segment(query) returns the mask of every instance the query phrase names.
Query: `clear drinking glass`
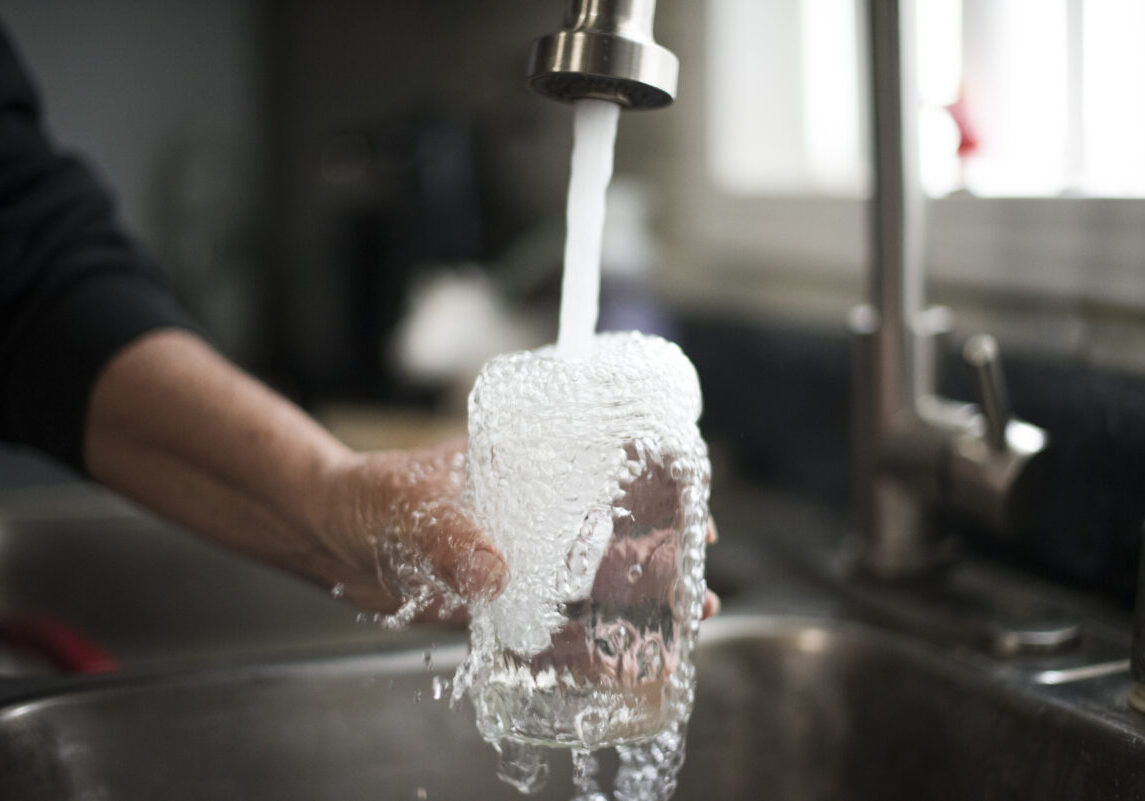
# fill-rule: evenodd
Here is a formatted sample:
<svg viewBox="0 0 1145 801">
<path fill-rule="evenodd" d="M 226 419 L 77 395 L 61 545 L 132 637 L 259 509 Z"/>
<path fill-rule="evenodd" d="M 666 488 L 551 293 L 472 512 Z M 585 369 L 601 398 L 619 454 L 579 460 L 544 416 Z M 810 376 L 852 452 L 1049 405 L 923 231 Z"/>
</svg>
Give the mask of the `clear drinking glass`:
<svg viewBox="0 0 1145 801">
<path fill-rule="evenodd" d="M 703 561 L 709 471 L 706 449 L 695 424 L 699 414 L 699 389 L 694 370 L 677 347 L 653 337 L 612 335 L 597 337 L 605 362 L 563 360 L 550 350 L 516 355 L 487 364 L 470 400 L 469 499 L 478 521 L 508 558 L 512 578 L 502 598 L 472 611 L 474 677 L 470 691 L 482 735 L 491 742 L 507 740 L 583 748 L 612 746 L 646 739 L 687 718 L 694 682 L 690 659 L 704 594 Z"/>
</svg>

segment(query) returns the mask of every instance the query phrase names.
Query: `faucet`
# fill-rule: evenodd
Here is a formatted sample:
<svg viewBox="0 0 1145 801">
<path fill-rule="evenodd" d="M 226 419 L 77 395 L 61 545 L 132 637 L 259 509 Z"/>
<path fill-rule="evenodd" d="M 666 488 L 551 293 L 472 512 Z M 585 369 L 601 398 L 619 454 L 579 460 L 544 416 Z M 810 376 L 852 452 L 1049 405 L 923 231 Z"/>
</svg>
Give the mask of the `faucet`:
<svg viewBox="0 0 1145 801">
<path fill-rule="evenodd" d="M 921 575 L 949 560 L 952 544 L 934 524 L 935 512 L 943 507 L 967 512 L 1001 532 L 1010 524 L 1013 489 L 1031 458 L 1046 447 L 1045 431 L 1011 417 L 996 341 L 988 335 L 972 336 L 965 344 L 963 356 L 976 375 L 980 404 L 956 403 L 936 393 L 937 362 L 942 341 L 952 327 L 948 310 L 924 307 L 924 199 L 919 178 L 914 36 L 914 0 L 867 0 L 867 14 L 873 107 L 874 191 L 867 303 L 852 310 L 849 323 L 856 339 L 853 423 L 859 569 L 877 578 L 894 579 Z"/>
<path fill-rule="evenodd" d="M 529 60 L 528 81 L 530 86 L 543 95 L 562 101 L 590 98 L 612 101 L 631 109 L 650 109 L 669 105 L 675 98 L 678 75 L 678 61 L 675 55 L 654 41 L 653 28 L 656 0 L 569 0 L 562 30 L 534 41 Z"/>
<path fill-rule="evenodd" d="M 935 511 L 945 506 L 971 513 L 999 530 L 1008 528 L 1013 490 L 1030 459 L 1046 447 L 1046 432 L 1011 416 L 996 341 L 985 334 L 969 339 L 963 355 L 977 376 L 980 400 L 978 406 L 943 399 L 936 392 L 938 350 L 952 323 L 946 309 L 924 307 L 923 274 L 924 201 L 918 174 L 913 0 L 867 0 L 872 85 L 875 181 L 868 302 L 852 311 L 849 321 L 857 339 L 854 415 L 854 462 L 859 535 L 859 564 L 867 574 L 890 579 L 919 575 L 949 560 L 951 544 L 934 525 Z M 652 38 L 656 0 L 569 0 L 562 30 L 534 42 L 528 65 L 528 84 L 542 94 L 564 102 L 587 97 L 612 101 L 629 108 L 658 108 L 674 100 L 679 61 Z"/>
</svg>

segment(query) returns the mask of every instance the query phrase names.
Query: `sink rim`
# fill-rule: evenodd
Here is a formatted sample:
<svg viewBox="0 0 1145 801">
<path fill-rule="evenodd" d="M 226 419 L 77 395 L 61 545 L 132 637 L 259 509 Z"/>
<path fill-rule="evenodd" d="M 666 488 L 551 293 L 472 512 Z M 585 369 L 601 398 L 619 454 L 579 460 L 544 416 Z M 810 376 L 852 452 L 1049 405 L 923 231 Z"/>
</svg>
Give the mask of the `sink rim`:
<svg viewBox="0 0 1145 801">
<path fill-rule="evenodd" d="M 453 671 L 467 653 L 467 636 L 463 631 L 411 629 L 371 644 L 356 643 L 284 654 L 280 652 L 168 665 L 144 665 L 104 674 L 41 676 L 0 680 L 0 723 L 12 716 L 15 708 L 25 709 L 64 699 L 135 689 L 267 679 L 310 671 L 339 672 L 358 668 L 381 672 L 434 674 Z M 833 616 L 782 614 L 741 609 L 722 612 L 718 617 L 702 622 L 696 650 L 701 653 L 723 642 L 760 637 L 802 637 L 817 641 L 826 638 L 871 638 L 898 648 L 913 648 L 909 638 L 857 620 Z M 425 653 L 432 652 L 433 667 L 425 668 Z M 928 649 L 921 643 L 919 653 Z"/>
<path fill-rule="evenodd" d="M 1059 709 L 1097 725 L 1111 727 L 1145 747 L 1145 715 L 1131 711 L 1120 696 L 1128 696 L 1132 683 L 1128 671 L 1109 673 L 1068 684 L 1049 685 L 1036 681 L 1041 669 L 1018 669 L 1011 663 L 961 649 L 941 647 L 927 640 L 849 616 L 788 614 L 737 608 L 702 623 L 696 654 L 701 662 L 707 653 L 742 640 L 767 639 L 786 642 L 780 650 L 787 652 L 816 653 L 854 646 L 893 655 L 917 668 L 1017 703 L 1034 702 Z M 120 694 L 298 678 L 319 682 L 324 674 L 342 677 L 358 673 L 374 675 L 450 675 L 468 651 L 464 632 L 411 630 L 366 647 L 359 644 L 288 655 L 277 654 L 175 666 L 147 666 L 111 673 L 78 677 L 56 676 L 32 680 L 0 681 L 0 728 L 12 720 L 52 708 Z M 433 666 L 426 668 L 425 654 L 432 653 Z M 705 676 L 701 665 L 696 678 L 701 685 Z"/>
<path fill-rule="evenodd" d="M 75 676 L 56 675 L 23 679 L 0 680 L 0 723 L 43 707 L 84 697 L 158 688 L 254 681 L 311 673 L 316 679 L 325 674 L 360 670 L 375 673 L 450 674 L 467 654 L 467 641 L 464 632 L 409 630 L 371 645 L 354 644 L 288 654 L 254 655 L 225 660 L 206 660 L 200 663 L 131 668 L 110 673 Z M 740 640 L 764 638 L 793 641 L 790 651 L 811 652 L 825 650 L 840 642 L 862 641 L 863 646 L 903 654 L 910 660 L 941 672 L 952 671 L 964 677 L 983 672 L 958 655 L 946 654 L 928 642 L 863 621 L 843 616 L 786 614 L 737 609 L 701 623 L 697 652 L 701 657 L 711 649 Z M 433 667 L 425 667 L 425 654 L 432 653 Z"/>
</svg>

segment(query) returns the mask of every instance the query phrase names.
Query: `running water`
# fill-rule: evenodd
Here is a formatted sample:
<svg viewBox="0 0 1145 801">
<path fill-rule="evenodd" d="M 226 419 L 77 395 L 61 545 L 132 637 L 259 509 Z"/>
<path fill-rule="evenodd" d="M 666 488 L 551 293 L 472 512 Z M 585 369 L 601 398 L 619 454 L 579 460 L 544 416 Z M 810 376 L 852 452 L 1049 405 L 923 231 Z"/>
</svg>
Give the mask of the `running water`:
<svg viewBox="0 0 1145 801">
<path fill-rule="evenodd" d="M 500 753 L 499 777 L 524 793 L 536 793 L 548 782 L 550 749 L 569 750 L 573 761 L 575 801 L 607 801 L 594 752 L 612 746 L 620 759 L 612 784 L 614 801 L 666 801 L 675 790 L 696 685 L 692 660 L 704 595 L 704 547 L 710 466 L 697 426 L 702 401 L 695 369 L 678 347 L 660 338 L 633 333 L 596 335 L 606 190 L 611 178 L 619 106 L 605 101 L 577 101 L 568 203 L 565 270 L 557 346 L 496 357 L 484 367 L 469 398 L 469 455 L 437 465 L 463 493 L 475 520 L 507 558 L 510 580 L 500 598 L 471 606 L 470 653 L 451 681 L 438 677 L 432 682 L 431 698 L 472 699 L 480 733 Z M 373 615 L 375 625 L 402 628 L 436 598 L 443 618 L 463 604 L 425 556 L 389 537 L 370 539 L 379 582 L 404 598 L 400 609 L 392 615 Z M 330 593 L 341 598 L 347 589 L 338 583 Z M 432 504 L 417 519 L 433 519 Z"/>
<path fill-rule="evenodd" d="M 566 358 L 586 358 L 589 354 L 599 312 L 599 295 L 602 245 L 607 190 L 612 177 L 614 149 L 620 106 L 610 101 L 583 99 L 575 102 L 573 143 L 566 219 L 567 227 L 558 340 L 558 351 Z"/>
<path fill-rule="evenodd" d="M 620 762 L 613 783 L 615 801 L 665 801 L 675 790 L 694 693 L 693 652 L 704 595 L 703 542 L 707 516 L 709 462 L 696 425 L 702 401 L 694 368 L 676 345 L 634 333 L 594 336 L 599 306 L 600 264 L 607 188 L 611 178 L 619 105 L 582 99 L 575 106 L 563 289 L 557 347 L 497 357 L 485 366 L 469 399 L 470 431 L 466 496 L 477 522 L 509 560 L 510 582 L 498 600 L 471 608 L 471 652 L 453 679 L 453 700 L 470 695 L 480 732 L 500 753 L 499 777 L 524 793 L 537 793 L 548 781 L 550 748 L 572 749 L 576 801 L 607 801 L 598 780 L 597 748 L 616 747 Z"/>
</svg>

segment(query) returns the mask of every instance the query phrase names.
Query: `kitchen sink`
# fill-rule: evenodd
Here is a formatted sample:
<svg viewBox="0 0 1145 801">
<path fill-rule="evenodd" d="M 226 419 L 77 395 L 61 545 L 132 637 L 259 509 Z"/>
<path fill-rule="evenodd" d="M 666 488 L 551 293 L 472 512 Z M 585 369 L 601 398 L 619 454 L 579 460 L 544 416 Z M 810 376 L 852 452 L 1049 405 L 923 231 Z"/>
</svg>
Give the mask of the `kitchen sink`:
<svg viewBox="0 0 1145 801">
<path fill-rule="evenodd" d="M 1145 721 L 1124 707 L 1129 678 L 1122 672 L 1080 673 L 1057 682 L 961 651 L 947 650 L 860 623 L 837 619 L 803 619 L 778 615 L 733 614 L 703 624 L 697 658 L 699 687 L 677 799 L 800 799 L 1041 799 L 1145 799 Z M 469 708 L 434 699 L 434 676 L 449 676 L 465 648 L 455 640 L 432 649 L 408 644 L 369 654 L 354 653 L 181 673 L 121 674 L 15 698 L 0 709 L 0 797 L 25 800 L 178 799 L 251 801 L 421 799 L 512 799 L 520 796 L 496 778 L 496 753 L 477 736 Z M 566 800 L 572 796 L 568 758 L 554 758 L 552 780 L 538 798 Z"/>
<path fill-rule="evenodd" d="M 470 708 L 434 698 L 434 677 L 449 677 L 465 651 L 462 632 L 426 627 L 396 634 L 354 624 L 355 610 L 274 570 L 237 558 L 88 489 L 6 494 L 0 502 L 0 615 L 44 614 L 68 623 L 108 649 L 123 669 L 107 676 L 0 675 L 0 799 L 261 801 L 387 799 L 515 799 L 521 796 L 497 779 L 497 753 L 477 736 Z M 1092 799 L 1145 799 L 1145 717 L 1128 709 L 1127 621 L 1103 609 L 1090 611 L 1055 588 L 1032 587 L 1032 597 L 1052 596 L 1083 634 L 1060 651 L 1023 653 L 1004 648 L 1033 618 L 1033 643 L 1039 643 L 1044 606 L 1005 592 L 1003 609 L 1024 611 L 1015 628 L 975 599 L 1011 585 L 1013 577 L 972 565 L 952 571 L 943 584 L 963 600 L 953 617 L 935 587 L 868 587 L 804 565 L 792 553 L 836 553 L 840 521 L 814 504 L 751 492 L 746 502 L 725 492 L 714 508 L 725 535 L 709 555 L 708 582 L 725 597 L 725 614 L 703 624 L 697 658 L 699 687 L 677 799 L 831 799 Z M 565 801 L 572 796 L 570 759 L 558 753 L 549 786 L 538 798 Z M 602 759 L 605 780 L 616 760 Z"/>
</svg>

